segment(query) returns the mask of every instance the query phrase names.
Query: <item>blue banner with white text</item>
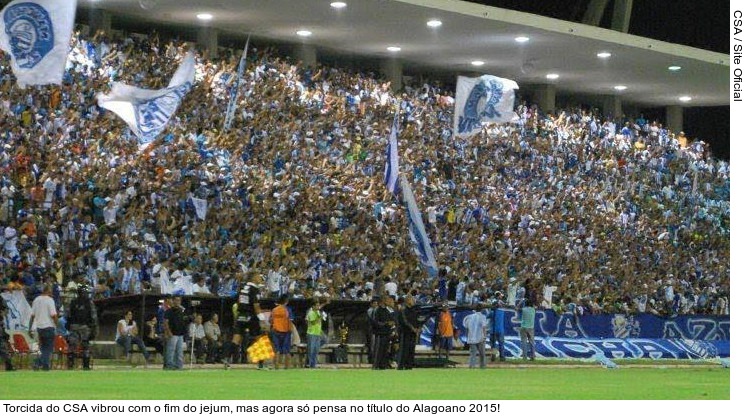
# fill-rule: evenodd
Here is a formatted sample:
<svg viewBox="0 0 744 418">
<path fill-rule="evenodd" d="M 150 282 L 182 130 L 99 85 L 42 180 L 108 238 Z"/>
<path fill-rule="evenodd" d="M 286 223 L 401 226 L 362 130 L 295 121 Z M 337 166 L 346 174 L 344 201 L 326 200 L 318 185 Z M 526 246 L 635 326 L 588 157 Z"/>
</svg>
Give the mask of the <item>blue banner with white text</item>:
<svg viewBox="0 0 744 418">
<path fill-rule="evenodd" d="M 538 355 L 545 357 L 566 358 L 591 358 L 596 354 L 603 354 L 609 358 L 670 358 L 689 359 L 719 357 L 728 357 L 730 353 L 730 316 L 681 315 L 674 317 L 661 317 L 649 314 L 637 314 L 633 315 L 617 314 L 586 315 L 578 316 L 570 313 L 558 314 L 551 310 L 543 310 L 536 313 L 535 324 L 535 334 Z M 508 357 L 521 356 L 519 335 L 520 319 L 515 309 L 504 309 L 505 344 Z M 463 319 L 474 311 L 453 309 L 453 321 L 463 343 L 466 343 Z M 420 344 L 431 346 L 435 321 L 432 316 L 423 327 Z M 493 324 L 493 310 L 485 314 Z"/>
</svg>

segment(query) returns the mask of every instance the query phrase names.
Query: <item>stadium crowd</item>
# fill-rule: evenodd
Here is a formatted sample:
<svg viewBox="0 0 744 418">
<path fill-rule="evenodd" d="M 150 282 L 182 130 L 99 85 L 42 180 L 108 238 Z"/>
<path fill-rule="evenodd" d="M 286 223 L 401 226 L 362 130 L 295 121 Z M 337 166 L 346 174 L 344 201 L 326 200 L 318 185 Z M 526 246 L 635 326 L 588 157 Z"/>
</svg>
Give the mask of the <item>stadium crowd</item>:
<svg viewBox="0 0 744 418">
<path fill-rule="evenodd" d="M 251 50 L 234 127 L 222 133 L 224 114 L 240 54 L 225 53 L 217 60 L 197 59 L 197 81 L 161 139 L 141 151 L 125 123 L 97 106 L 96 97 L 116 80 L 146 88 L 163 88 L 189 47 L 151 35 L 114 40 L 101 33 L 89 38 L 75 34 L 63 85 L 22 90 L 15 86 L 6 55 L 0 61 L 0 189 L 0 282 L 25 289 L 30 301 L 47 281 L 57 285 L 56 295 L 87 280 L 98 298 L 141 292 L 234 294 L 250 274 L 262 274 L 264 296 L 368 300 L 384 291 L 395 296 L 412 295 L 422 304 L 447 299 L 459 304 L 490 302 L 502 297 L 511 305 L 528 296 L 540 307 L 588 313 L 625 312 L 728 314 L 729 271 L 729 164 L 712 158 L 704 142 L 683 139 L 654 120 L 603 117 L 597 110 L 568 109 L 550 114 L 521 102 L 515 123 L 492 126 L 468 141 L 452 136 L 454 97 L 436 84 L 392 92 L 389 83 L 373 75 L 322 66 L 310 70 L 268 50 Z M 399 143 L 401 171 L 409 176 L 442 272 L 439 278 L 427 278 L 412 251 L 404 206 L 384 189 L 383 176 L 388 136 L 396 113 L 400 115 Z"/>
</svg>

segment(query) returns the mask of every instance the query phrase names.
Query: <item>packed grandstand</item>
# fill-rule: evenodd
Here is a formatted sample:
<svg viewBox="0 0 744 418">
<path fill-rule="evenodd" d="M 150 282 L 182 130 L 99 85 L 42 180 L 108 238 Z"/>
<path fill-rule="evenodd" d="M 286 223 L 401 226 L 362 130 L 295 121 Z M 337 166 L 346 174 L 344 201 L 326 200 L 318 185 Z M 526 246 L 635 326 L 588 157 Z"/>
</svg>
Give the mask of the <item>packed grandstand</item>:
<svg viewBox="0 0 744 418">
<path fill-rule="evenodd" d="M 214 61 L 197 56 L 197 82 L 160 139 L 143 150 L 121 119 L 97 106 L 96 95 L 117 80 L 146 88 L 163 88 L 190 47 L 154 36 L 113 39 L 101 33 L 89 38 L 75 33 L 63 86 L 18 88 L 5 54 L 0 62 L 0 101 L 2 186 L 0 208 L 0 281 L 9 288 L 23 288 L 31 301 L 49 280 L 63 290 L 89 280 L 98 299 L 130 293 L 191 293 L 195 284 L 199 291 L 230 297 L 249 276 L 262 274 L 266 298 L 288 292 L 294 298 L 323 297 L 366 301 L 379 292 L 414 295 L 421 304 L 448 299 L 465 305 L 505 298 L 509 305 L 529 294 L 540 307 L 586 313 L 728 314 L 730 236 L 729 163 L 712 158 L 704 142 L 685 138 L 637 115 L 611 120 L 592 107 L 566 109 L 550 114 L 522 101 L 517 107 L 518 122 L 489 127 L 466 141 L 452 134 L 454 96 L 435 82 L 391 92 L 389 83 L 375 75 L 324 66 L 308 69 L 269 50 L 250 49 L 242 94 L 232 128 L 222 133 L 223 118 L 241 52 L 227 52 Z M 411 248 L 404 206 L 384 188 L 383 176 L 388 138 L 396 113 L 400 113 L 400 170 L 410 178 L 443 278 L 428 278 Z"/>
</svg>

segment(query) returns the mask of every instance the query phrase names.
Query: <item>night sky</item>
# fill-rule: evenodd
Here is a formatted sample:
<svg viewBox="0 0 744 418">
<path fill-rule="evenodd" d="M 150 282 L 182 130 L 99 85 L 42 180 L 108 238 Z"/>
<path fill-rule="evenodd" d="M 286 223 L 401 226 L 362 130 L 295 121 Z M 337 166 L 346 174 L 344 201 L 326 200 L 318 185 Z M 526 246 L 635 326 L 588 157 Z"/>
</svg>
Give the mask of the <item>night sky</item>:
<svg viewBox="0 0 744 418">
<path fill-rule="evenodd" d="M 729 21 L 728 17 L 729 3 L 719 1 L 707 2 L 700 0 L 634 0 L 629 29 L 631 34 L 723 53 L 729 54 Z M 716 157 L 728 160 L 730 153 L 730 106 L 696 107 L 684 108 L 684 130 L 689 138 L 700 138 L 709 142 Z M 531 13 L 564 20 L 580 22 L 590 0 L 476 0 L 471 2 Z M 609 28 L 614 0 L 610 0 L 600 26 Z M 645 115 L 658 114 L 662 119 L 665 112 L 663 108 L 644 109 Z"/>
</svg>

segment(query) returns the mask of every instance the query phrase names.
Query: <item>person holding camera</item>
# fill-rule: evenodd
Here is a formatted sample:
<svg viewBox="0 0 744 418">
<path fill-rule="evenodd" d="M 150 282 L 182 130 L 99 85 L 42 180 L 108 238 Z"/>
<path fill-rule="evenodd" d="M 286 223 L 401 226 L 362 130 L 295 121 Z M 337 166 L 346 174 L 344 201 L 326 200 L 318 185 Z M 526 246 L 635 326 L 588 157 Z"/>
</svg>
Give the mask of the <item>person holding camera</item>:
<svg viewBox="0 0 744 418">
<path fill-rule="evenodd" d="M 131 310 L 125 313 L 124 318 L 118 322 L 117 327 L 115 342 L 120 345 L 125 349 L 126 357 L 126 361 L 131 361 L 131 355 L 132 343 L 136 344 L 139 348 L 144 357 L 146 364 L 149 360 L 149 354 L 143 341 L 139 334 L 137 325 L 133 318 L 133 314 Z"/>
</svg>

